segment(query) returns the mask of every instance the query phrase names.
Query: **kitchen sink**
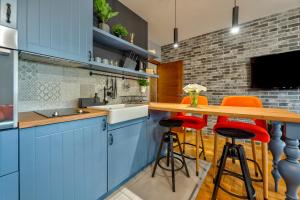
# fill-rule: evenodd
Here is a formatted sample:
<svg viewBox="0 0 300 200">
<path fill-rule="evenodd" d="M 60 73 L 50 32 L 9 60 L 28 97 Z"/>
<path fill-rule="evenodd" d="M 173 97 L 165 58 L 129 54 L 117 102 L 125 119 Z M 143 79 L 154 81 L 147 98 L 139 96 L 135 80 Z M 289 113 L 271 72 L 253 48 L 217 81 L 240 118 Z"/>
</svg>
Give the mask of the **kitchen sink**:
<svg viewBox="0 0 300 200">
<path fill-rule="evenodd" d="M 148 116 L 148 105 L 140 104 L 117 104 L 113 105 L 95 106 L 93 106 L 88 108 L 103 110 L 109 111 L 109 113 L 107 121 L 109 124 L 113 124 L 126 121 L 135 119 Z"/>
</svg>

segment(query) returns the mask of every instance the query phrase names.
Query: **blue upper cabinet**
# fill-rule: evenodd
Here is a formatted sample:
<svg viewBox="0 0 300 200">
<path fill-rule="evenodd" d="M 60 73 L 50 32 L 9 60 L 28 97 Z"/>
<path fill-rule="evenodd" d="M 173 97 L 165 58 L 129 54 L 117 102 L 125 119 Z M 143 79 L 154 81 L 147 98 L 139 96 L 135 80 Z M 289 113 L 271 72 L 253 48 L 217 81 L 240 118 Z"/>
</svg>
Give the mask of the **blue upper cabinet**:
<svg viewBox="0 0 300 200">
<path fill-rule="evenodd" d="M 56 124 L 25 129 L 20 129 L 20 200 L 58 200 L 67 199 L 90 200 L 96 200 L 107 192 L 107 142 L 106 119 L 105 117 L 96 118 L 76 121 Z"/>
<path fill-rule="evenodd" d="M 93 32 L 92 28 L 93 18 L 93 0 L 18 0 L 18 20 L 19 42 L 19 49 L 22 50 L 34 53 L 47 55 L 60 58 L 83 62 L 89 62 L 90 51 L 93 49 Z"/>
</svg>

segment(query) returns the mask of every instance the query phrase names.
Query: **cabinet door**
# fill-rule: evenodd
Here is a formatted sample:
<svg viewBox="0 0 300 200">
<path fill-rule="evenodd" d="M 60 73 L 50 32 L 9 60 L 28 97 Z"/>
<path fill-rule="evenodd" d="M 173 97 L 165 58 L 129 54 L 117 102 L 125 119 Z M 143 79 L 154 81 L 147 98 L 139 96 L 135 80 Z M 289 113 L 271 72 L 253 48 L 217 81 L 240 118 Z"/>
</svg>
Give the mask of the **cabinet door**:
<svg viewBox="0 0 300 200">
<path fill-rule="evenodd" d="M 4 175 L 5 175 L 18 171 L 18 131 L 17 129 L 14 129 L 10 130 L 0 131 L 0 177 Z"/>
<path fill-rule="evenodd" d="M 66 199 L 91 200 L 95 200 L 107 192 L 107 132 L 102 124 L 106 123 L 105 118 L 95 118 L 81 121 L 63 123 L 20 130 L 20 200 L 61 200 Z"/>
<path fill-rule="evenodd" d="M 4 176 L 0 177 L 0 200 L 17 200 L 19 199 L 18 184 L 18 172 L 17 172 Z"/>
<path fill-rule="evenodd" d="M 110 131 L 108 131 L 108 189 L 109 191 L 113 189 L 124 181 L 131 176 L 138 172 L 142 168 L 146 165 L 146 149 L 145 141 L 146 123 L 144 120 L 143 122 L 135 124 L 130 125 L 125 127 Z"/>
<path fill-rule="evenodd" d="M 19 41 L 19 49 L 27 51 L 77 61 L 87 62 L 89 58 L 89 52 L 92 48 L 92 26 L 93 4 L 93 0 L 18 0 L 18 19 Z"/>
<path fill-rule="evenodd" d="M 166 112 L 155 111 L 151 111 L 149 114 L 149 117 L 147 121 L 147 132 L 146 136 L 147 146 L 147 163 L 149 163 L 153 162 L 156 158 L 157 153 L 161 139 L 163 133 L 167 131 L 168 131 L 168 129 L 159 125 L 159 121 L 163 119 L 168 119 L 170 114 Z"/>
</svg>

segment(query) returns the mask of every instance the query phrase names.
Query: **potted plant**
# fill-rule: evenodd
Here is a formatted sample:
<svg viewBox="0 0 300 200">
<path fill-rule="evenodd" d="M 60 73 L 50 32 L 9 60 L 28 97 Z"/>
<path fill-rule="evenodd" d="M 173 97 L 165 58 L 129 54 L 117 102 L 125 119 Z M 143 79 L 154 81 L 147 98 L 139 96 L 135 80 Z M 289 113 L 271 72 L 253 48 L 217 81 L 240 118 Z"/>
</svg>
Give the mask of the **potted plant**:
<svg viewBox="0 0 300 200">
<path fill-rule="evenodd" d="M 101 21 L 101 23 L 99 23 L 99 28 L 107 32 L 110 32 L 110 28 L 108 24 L 107 23 L 108 21 L 119 14 L 119 12 L 117 12 L 113 11 L 111 7 L 107 1 L 108 0 L 95 0 L 95 10 L 98 16 Z"/>
<path fill-rule="evenodd" d="M 148 85 L 149 87 L 149 81 L 147 80 L 148 79 L 142 78 L 138 80 L 139 86 L 140 84 L 140 89 L 142 93 L 146 93 L 147 87 Z"/>
<path fill-rule="evenodd" d="M 124 26 L 120 24 L 117 24 L 112 27 L 112 31 L 116 36 L 121 37 L 119 38 L 126 37 L 128 35 L 128 31 L 127 30 L 125 26 L 124 28 Z"/>
</svg>

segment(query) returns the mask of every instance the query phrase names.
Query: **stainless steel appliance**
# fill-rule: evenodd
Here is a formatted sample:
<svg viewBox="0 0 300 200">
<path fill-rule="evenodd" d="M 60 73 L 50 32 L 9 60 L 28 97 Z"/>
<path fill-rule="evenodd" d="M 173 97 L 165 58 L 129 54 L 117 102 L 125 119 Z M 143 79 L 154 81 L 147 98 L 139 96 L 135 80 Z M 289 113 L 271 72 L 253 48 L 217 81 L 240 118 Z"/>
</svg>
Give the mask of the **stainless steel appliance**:
<svg viewBox="0 0 300 200">
<path fill-rule="evenodd" d="M 0 129 L 5 129 L 17 127 L 18 123 L 18 112 L 17 108 L 18 94 L 18 52 L 16 51 L 17 47 L 17 31 L 14 29 L 0 25 Z"/>
<path fill-rule="evenodd" d="M 69 108 L 66 108 L 62 109 L 54 109 L 48 110 L 36 111 L 34 112 L 45 117 L 50 118 L 65 116 L 77 115 L 89 113 L 86 111 L 81 110 L 83 109 Z"/>
</svg>

